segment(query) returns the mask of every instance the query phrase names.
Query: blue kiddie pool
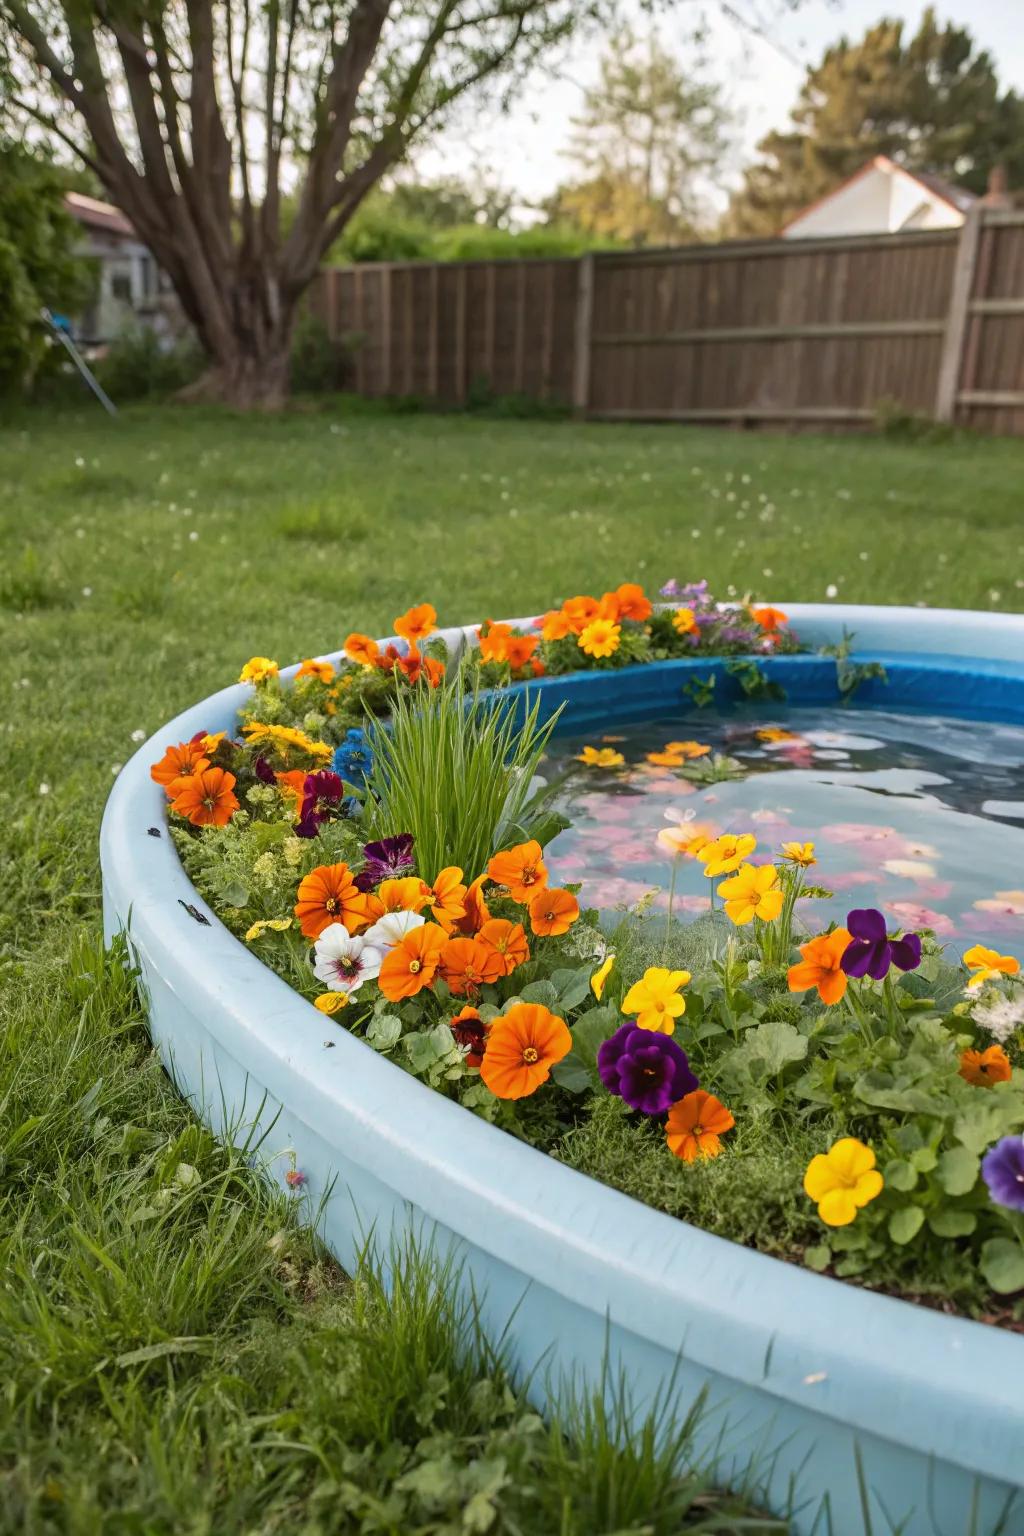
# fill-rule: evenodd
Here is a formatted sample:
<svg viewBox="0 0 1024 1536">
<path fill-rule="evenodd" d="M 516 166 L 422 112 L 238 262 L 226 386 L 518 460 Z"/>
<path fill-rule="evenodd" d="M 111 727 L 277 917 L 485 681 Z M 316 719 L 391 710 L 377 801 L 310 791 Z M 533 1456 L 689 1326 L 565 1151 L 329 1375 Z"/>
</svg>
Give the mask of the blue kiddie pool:
<svg viewBox="0 0 1024 1536">
<path fill-rule="evenodd" d="M 564 1375 L 596 1381 L 606 1358 L 624 1374 L 641 1409 L 673 1385 L 685 1403 L 706 1389 L 708 1406 L 699 1434 L 721 1480 L 741 1479 L 752 1465 L 773 1511 L 792 1514 L 800 1536 L 899 1531 L 908 1536 L 1024 1536 L 1024 1337 L 841 1283 L 712 1236 L 599 1184 L 484 1123 L 326 1020 L 230 934 L 190 885 L 169 838 L 148 835 L 164 824 L 165 798 L 148 771 L 168 742 L 231 727 L 249 689 L 236 684 L 183 713 L 145 744 L 120 774 L 106 809 L 100 838 L 107 937 L 128 927 L 149 1004 L 151 1033 L 182 1092 L 215 1131 L 262 1130 L 281 1180 L 295 1157 L 315 1206 L 327 1191 L 323 1232 L 342 1265 L 352 1266 L 364 1235 L 415 1230 L 457 1247 L 495 1337 L 505 1329 L 518 1367 L 535 1373 L 535 1397 Z M 785 802 L 790 827 L 803 831 L 816 795 L 868 796 L 837 824 L 894 826 L 894 889 L 954 925 L 950 943 L 1024 936 L 1024 809 L 1001 765 L 1024 762 L 1024 616 L 783 604 L 810 650 L 856 634 L 856 661 L 881 660 L 889 682 L 867 681 L 839 718 L 835 663 L 810 654 L 768 659 L 763 670 L 787 692 L 779 740 L 811 740 L 811 755 L 780 766 L 757 730 L 736 678 L 715 661 L 680 661 L 539 682 L 544 710 L 567 704 L 560 726 L 567 743 L 657 730 L 668 716 L 689 735 L 723 732 L 719 746 L 754 765 L 742 791 Z M 939 837 L 959 817 L 989 829 L 997 870 L 990 889 L 957 895 L 956 841 Z M 716 716 L 683 711 L 684 688 L 716 672 Z M 587 883 L 588 854 L 572 843 L 551 849 L 555 869 Z M 738 785 L 714 785 L 722 817 L 734 811 Z M 916 806 L 930 821 L 923 836 L 902 820 Z M 468 628 L 443 634 L 453 651 L 473 640 Z M 875 858 L 852 837 L 854 871 Z M 847 905 L 865 905 L 866 884 Z"/>
</svg>

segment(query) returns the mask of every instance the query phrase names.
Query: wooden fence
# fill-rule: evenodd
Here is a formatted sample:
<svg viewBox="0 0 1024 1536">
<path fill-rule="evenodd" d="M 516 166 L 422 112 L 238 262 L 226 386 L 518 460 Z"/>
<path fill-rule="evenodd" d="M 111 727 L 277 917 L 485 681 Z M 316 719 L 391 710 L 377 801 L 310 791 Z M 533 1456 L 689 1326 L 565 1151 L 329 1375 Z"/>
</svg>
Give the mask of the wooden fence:
<svg viewBox="0 0 1024 1536">
<path fill-rule="evenodd" d="M 322 271 L 311 298 L 312 311 L 350 348 L 353 388 L 370 396 L 420 396 L 457 405 L 476 392 L 557 400 L 592 418 L 851 427 L 872 421 L 884 400 L 913 412 L 997 433 L 1024 434 L 1024 212 L 975 207 L 962 228 L 881 236 L 731 243 L 666 250 L 588 255 L 579 259 L 448 263 L 366 264 Z"/>
</svg>

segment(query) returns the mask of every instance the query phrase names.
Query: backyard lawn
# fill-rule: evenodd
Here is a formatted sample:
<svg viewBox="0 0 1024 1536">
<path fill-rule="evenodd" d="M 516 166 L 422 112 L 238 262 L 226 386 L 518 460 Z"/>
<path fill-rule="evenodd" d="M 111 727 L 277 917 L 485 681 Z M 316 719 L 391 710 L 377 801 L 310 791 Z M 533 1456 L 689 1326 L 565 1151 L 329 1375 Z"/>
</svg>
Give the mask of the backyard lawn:
<svg viewBox="0 0 1024 1536">
<path fill-rule="evenodd" d="M 433 601 L 442 625 L 541 610 L 578 591 L 706 577 L 718 595 L 1024 610 L 1024 443 L 967 439 L 930 443 L 394 414 L 328 401 L 271 420 L 139 407 L 112 423 L 93 411 L 21 414 L 0 428 L 0 611 L 5 707 L 0 724 L 0 1200 L 0 1360 L 0 1528 L 78 1532 L 522 1532 L 529 1536 L 734 1529 L 721 1507 L 638 1443 L 628 1455 L 607 1455 L 608 1429 L 580 1406 L 563 1433 L 542 1428 L 485 1352 L 459 1353 L 459 1317 L 430 1298 L 426 1261 L 410 1262 L 401 1304 L 390 1312 L 371 1280 L 347 1284 L 239 1153 L 220 1151 L 191 1121 L 148 1052 L 134 989 L 121 961 L 101 959 L 97 834 L 105 795 L 136 744 L 188 704 L 232 681 L 252 653 L 286 662 L 336 649 L 352 628 L 379 636 L 411 602 Z"/>
</svg>

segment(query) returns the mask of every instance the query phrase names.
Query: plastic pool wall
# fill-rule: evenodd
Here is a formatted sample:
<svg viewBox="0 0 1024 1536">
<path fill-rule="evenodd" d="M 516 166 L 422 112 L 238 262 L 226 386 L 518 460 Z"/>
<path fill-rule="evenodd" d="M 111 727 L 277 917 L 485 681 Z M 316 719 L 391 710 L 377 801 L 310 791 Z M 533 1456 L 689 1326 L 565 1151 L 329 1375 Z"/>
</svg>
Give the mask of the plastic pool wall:
<svg viewBox="0 0 1024 1536">
<path fill-rule="evenodd" d="M 684 1404 L 703 1388 L 709 1395 L 698 1443 L 717 1458 L 720 1478 L 743 1477 L 752 1461 L 773 1511 L 794 1513 L 797 1536 L 862 1536 L 864 1491 L 874 1532 L 901 1530 L 905 1536 L 1024 1536 L 1024 1338 L 849 1286 L 735 1245 L 634 1202 L 484 1124 L 323 1018 L 231 935 L 193 890 L 168 839 L 147 834 L 164 825 L 164 798 L 148 766 L 170 741 L 231 726 L 248 689 L 236 684 L 185 712 L 146 743 L 121 773 L 108 802 L 100 837 L 106 934 L 128 927 L 149 1007 L 151 1032 L 169 1071 L 198 1114 L 221 1134 L 267 1133 L 263 1150 L 282 1185 L 293 1151 L 313 1210 L 327 1191 L 322 1233 L 342 1264 L 350 1267 L 366 1234 L 414 1231 L 457 1249 L 494 1337 L 505 1330 L 516 1366 L 532 1373 L 538 1406 L 561 1376 L 598 1381 L 606 1353 L 642 1408 L 673 1380 Z M 802 639 L 813 648 L 855 632 L 857 657 L 884 655 L 894 679 L 879 697 L 870 683 L 856 701 L 1024 722 L 1024 616 L 783 604 Z M 557 678 L 541 683 L 545 710 L 569 695 L 573 732 L 588 728 L 587 709 L 603 726 L 678 708 L 678 681 L 668 669 L 712 670 L 706 659 L 598 675 L 589 686 Z M 834 666 L 808 656 L 768 661 L 768 669 L 786 668 L 786 688 L 808 702 L 834 684 Z M 457 649 L 473 634 L 455 629 L 444 636 Z M 196 922 L 186 905 L 205 913 L 209 925 Z"/>
</svg>

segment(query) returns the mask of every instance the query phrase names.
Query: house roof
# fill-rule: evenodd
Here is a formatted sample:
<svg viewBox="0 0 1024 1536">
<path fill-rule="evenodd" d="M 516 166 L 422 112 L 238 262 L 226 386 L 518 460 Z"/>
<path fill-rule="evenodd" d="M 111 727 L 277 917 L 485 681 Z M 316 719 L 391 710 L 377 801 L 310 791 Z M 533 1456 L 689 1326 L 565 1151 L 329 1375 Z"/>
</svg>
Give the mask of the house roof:
<svg viewBox="0 0 1024 1536">
<path fill-rule="evenodd" d="M 67 192 L 64 197 L 66 211 L 86 226 L 130 237 L 135 236 L 133 226 L 122 211 L 114 205 L 74 192 Z"/>
<path fill-rule="evenodd" d="M 929 195 L 946 203 L 960 213 L 964 215 L 977 199 L 969 190 L 955 185 L 934 173 L 914 170 L 901 166 L 886 155 L 877 155 L 833 188 L 801 209 L 784 224 L 780 233 L 790 228 L 814 210 L 824 205 L 839 193 L 852 185 L 869 173 L 876 170 L 891 175 L 898 175 L 916 182 Z"/>
</svg>

